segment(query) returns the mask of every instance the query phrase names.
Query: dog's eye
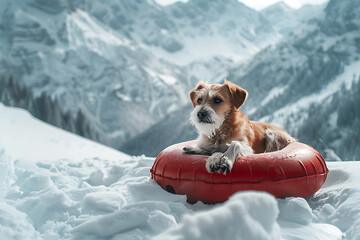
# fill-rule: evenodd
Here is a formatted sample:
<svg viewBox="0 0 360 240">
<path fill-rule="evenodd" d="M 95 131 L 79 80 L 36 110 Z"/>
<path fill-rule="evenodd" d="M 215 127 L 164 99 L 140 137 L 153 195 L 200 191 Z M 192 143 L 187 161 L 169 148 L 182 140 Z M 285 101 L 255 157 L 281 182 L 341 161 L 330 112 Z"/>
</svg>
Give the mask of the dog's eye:
<svg viewBox="0 0 360 240">
<path fill-rule="evenodd" d="M 215 104 L 218 104 L 222 102 L 222 100 L 221 99 L 216 97 L 217 98 L 213 98 L 215 99 L 213 100 Z"/>
<path fill-rule="evenodd" d="M 202 98 L 198 98 L 197 103 L 200 104 L 202 103 Z"/>
</svg>

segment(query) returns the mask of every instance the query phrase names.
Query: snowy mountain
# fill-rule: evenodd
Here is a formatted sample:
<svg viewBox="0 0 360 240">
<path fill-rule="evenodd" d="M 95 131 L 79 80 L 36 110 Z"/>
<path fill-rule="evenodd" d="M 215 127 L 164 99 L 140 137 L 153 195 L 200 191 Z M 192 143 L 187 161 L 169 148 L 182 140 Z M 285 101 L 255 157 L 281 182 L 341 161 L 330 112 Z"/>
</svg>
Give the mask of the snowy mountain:
<svg viewBox="0 0 360 240">
<path fill-rule="evenodd" d="M 269 22 L 271 26 L 280 33 L 285 35 L 292 32 L 293 30 L 297 28 L 303 23 L 313 18 L 320 17 L 325 7 L 325 4 L 317 5 L 311 5 L 307 4 L 298 9 L 294 9 L 287 5 L 285 2 L 281 1 L 270 6 L 262 10 L 261 12 L 266 18 Z"/>
<path fill-rule="evenodd" d="M 261 51 L 245 64 L 240 65 L 228 70 L 227 78 L 248 90 L 249 96 L 242 110 L 250 119 L 272 123 L 285 129 L 301 141 L 315 147 L 328 159 L 360 160 L 360 153 L 358 149 L 359 142 L 360 114 L 358 106 L 360 67 L 359 63 L 360 55 L 359 35 L 360 23 L 359 19 L 360 1 L 346 1 L 334 0 L 329 2 L 324 14 L 302 25 L 299 29 L 275 46 L 269 47 Z M 154 156 L 166 146 L 176 142 L 192 139 L 197 135 L 195 129 L 188 124 L 183 124 L 192 108 L 190 104 L 182 110 L 173 113 L 143 133 L 126 143 L 128 147 Z M 152 136 L 156 136 L 160 128 L 164 134 L 164 139 L 159 138 L 155 141 Z M 148 148 L 147 139 L 160 148 Z"/>
<path fill-rule="evenodd" d="M 107 144 L 117 146 L 125 139 L 143 131 L 161 117 L 172 111 L 185 102 L 186 97 L 187 83 L 179 67 L 161 60 L 142 48 L 128 37 L 117 32 L 100 22 L 92 15 L 74 6 L 75 2 L 59 1 L 55 4 L 29 0 L 30 1 L 1 1 L 0 6 L 1 24 L 0 28 L 2 33 L 0 54 L 1 74 L 2 79 L 11 78 L 30 89 L 36 97 L 45 92 L 60 103 L 64 112 L 68 111 L 74 115 L 81 110 L 91 123 L 93 128 L 110 140 Z"/>
<path fill-rule="evenodd" d="M 351 162 L 327 163 L 330 170 L 327 180 L 322 188 L 309 199 L 297 198 L 276 199 L 267 193 L 246 191 L 236 194 L 223 204 L 207 205 L 200 202 L 193 205 L 188 204 L 184 196 L 171 194 L 165 191 L 150 178 L 150 169 L 155 159 L 144 157 L 132 157 L 49 125 L 34 118 L 27 111 L 6 107 L 0 103 L 0 197 L 0 234 L 3 239 L 162 239 L 211 239 L 239 239 L 319 239 L 326 240 L 355 239 L 359 238 L 360 216 L 359 162 Z"/>
<path fill-rule="evenodd" d="M 217 82 L 230 74 L 229 70 L 267 46 L 279 41 L 282 35 L 265 14 L 252 10 L 236 0 L 219 0 L 215 1 L 193 0 L 184 3 L 180 2 L 164 7 L 157 4 L 153 1 L 108 1 L 104 3 L 84 0 L 47 2 L 36 0 L 5 0 L 0 2 L 0 63 L 1 93 L 0 99 L 7 104 L 25 108 L 35 115 L 58 126 L 119 149 L 130 139 L 142 133 L 167 115 L 180 109 L 188 103 L 187 93 L 199 79 Z M 11 99 L 11 96 L 19 96 L 9 83 L 10 79 L 30 93 L 20 99 Z M 40 96 L 49 100 L 47 111 L 41 110 Z"/>
<path fill-rule="evenodd" d="M 216 56 L 220 56 L 237 60 L 246 58 L 266 46 L 277 41 L 281 35 L 274 30 L 265 17 L 236 0 L 190 0 L 185 3 L 179 2 L 163 7 L 151 1 L 111 1 L 106 4 L 94 3 L 90 1 L 76 1 L 76 5 L 93 16 L 106 25 L 132 39 L 154 54 L 172 62 L 182 65 L 201 60 L 206 61 Z"/>
<path fill-rule="evenodd" d="M 150 27 L 151 31 L 150 35 L 145 31 L 141 31 L 142 27 L 137 32 L 134 28 L 134 34 L 141 34 L 143 41 L 152 43 L 151 39 L 155 39 L 155 47 L 159 39 L 167 38 L 169 35 L 183 46 L 176 49 L 164 49 L 173 54 L 163 53 L 158 51 L 154 52 L 173 62 L 180 64 L 188 64 L 196 60 L 206 61 L 216 56 L 219 56 L 239 61 L 247 58 L 270 44 L 277 42 L 281 35 L 277 33 L 263 16 L 257 12 L 247 7 L 236 0 L 216 0 L 212 1 L 202 0 L 196 0 L 185 3 L 179 2 L 164 8 L 159 21 L 162 25 L 157 24 L 158 16 L 155 17 L 155 22 L 161 29 L 153 31 L 154 27 Z M 167 26 L 162 26 L 165 22 Z"/>
</svg>

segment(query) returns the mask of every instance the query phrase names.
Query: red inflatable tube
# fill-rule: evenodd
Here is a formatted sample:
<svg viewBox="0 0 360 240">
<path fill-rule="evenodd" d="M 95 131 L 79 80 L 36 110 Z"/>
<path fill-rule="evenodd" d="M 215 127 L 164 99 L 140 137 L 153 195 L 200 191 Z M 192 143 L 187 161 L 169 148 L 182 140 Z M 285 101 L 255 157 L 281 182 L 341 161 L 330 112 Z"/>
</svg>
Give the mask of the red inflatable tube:
<svg viewBox="0 0 360 240">
<path fill-rule="evenodd" d="M 238 157 L 231 172 L 225 175 L 217 173 L 208 173 L 205 167 L 206 160 L 209 156 L 199 155 L 189 155 L 183 154 L 182 150 L 184 146 L 195 145 L 197 141 L 191 141 L 178 144 L 168 147 L 158 155 L 151 170 L 151 176 L 163 189 L 176 194 L 186 195 L 188 202 L 193 203 L 200 201 L 207 203 L 217 203 L 226 201 L 231 195 L 238 191 L 247 190 L 265 191 L 279 198 L 292 197 L 308 197 L 318 191 L 325 181 L 328 173 L 328 169 L 324 160 L 320 153 L 307 145 L 297 142 L 291 143 L 285 148 L 279 151 L 267 153 L 250 155 L 245 157 Z"/>
</svg>

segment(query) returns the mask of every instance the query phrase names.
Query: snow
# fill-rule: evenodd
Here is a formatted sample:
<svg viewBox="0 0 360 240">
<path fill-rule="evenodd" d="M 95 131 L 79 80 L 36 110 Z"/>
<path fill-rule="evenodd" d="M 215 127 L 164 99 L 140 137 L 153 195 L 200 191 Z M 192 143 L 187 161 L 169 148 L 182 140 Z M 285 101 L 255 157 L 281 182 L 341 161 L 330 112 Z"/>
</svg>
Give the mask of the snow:
<svg viewBox="0 0 360 240">
<path fill-rule="evenodd" d="M 116 96 L 120 99 L 124 101 L 129 102 L 131 101 L 131 98 L 127 96 L 126 95 L 119 92 L 116 92 Z"/>
<path fill-rule="evenodd" d="M 172 85 L 176 83 L 177 81 L 177 79 L 171 76 L 159 74 L 159 75 L 163 81 L 165 81 L 167 84 Z"/>
<path fill-rule="evenodd" d="M 96 23 L 87 13 L 83 11 L 78 9 L 75 13 L 69 14 L 67 17 L 66 24 L 70 31 L 68 31 L 68 38 L 70 42 L 70 46 L 74 49 L 78 48 L 85 44 L 88 48 L 92 49 L 97 52 L 101 55 L 107 50 L 105 44 L 113 45 L 120 45 L 118 46 L 126 45 L 126 46 L 130 45 L 130 41 L 124 37 L 117 34 L 109 29 L 107 29 L 103 26 L 100 26 L 100 23 Z"/>
<path fill-rule="evenodd" d="M 142 156 L 130 156 L 56 128 L 35 119 L 25 111 L 0 105 L 0 236 L 4 239 L 168 239 L 321 239 L 354 239 L 360 238 L 360 186 L 360 162 L 327 162 L 330 172 L 324 186 L 313 196 L 307 199 L 299 198 L 276 199 L 268 193 L 247 191 L 235 194 L 227 202 L 213 205 L 206 205 L 200 202 L 193 205 L 187 203 L 185 196 L 171 194 L 161 189 L 157 183 L 150 179 L 150 169 L 155 159 Z"/>
<path fill-rule="evenodd" d="M 299 198 L 276 199 L 269 194 L 260 192 L 249 192 L 238 193 L 231 197 L 229 201 L 222 205 L 211 210 L 197 213 L 193 215 L 185 215 L 180 223 L 176 226 L 158 236 L 157 239 L 233 239 L 242 239 L 246 240 L 273 239 L 342 239 L 342 232 L 336 227 L 328 224 L 316 223 L 312 223 L 313 217 L 312 210 L 305 199 Z"/>
<path fill-rule="evenodd" d="M 235 235 L 237 239 L 279 239 L 280 233 L 279 226 L 276 221 L 279 211 L 275 198 L 266 193 L 247 192 L 238 194 L 232 197 L 228 202 L 221 206 L 205 212 L 201 212 L 194 215 L 185 215 L 179 225 L 162 234 L 158 239 L 233 239 Z"/>
<path fill-rule="evenodd" d="M 0 232 L 2 237 L 6 237 L 9 239 L 38 239 L 39 235 L 34 229 L 34 228 L 31 224 L 27 222 L 26 218 L 26 214 L 19 211 L 15 208 L 5 203 L 0 202 Z"/>
<path fill-rule="evenodd" d="M 343 73 L 337 76 L 335 80 L 330 83 L 325 89 L 324 91 L 327 92 L 334 92 L 340 88 L 342 84 L 345 84 L 346 88 L 349 89 L 351 85 L 354 80 L 358 80 L 358 78 L 360 74 L 360 60 L 352 63 L 344 67 L 344 69 Z"/>
<path fill-rule="evenodd" d="M 77 162 L 87 158 L 93 158 L 99 156 L 110 159 L 128 158 L 128 155 L 118 152 L 108 147 L 103 146 L 86 139 L 65 131 L 60 131 L 50 125 L 35 119 L 26 111 L 18 109 L 9 111 L 7 107 L 0 105 L 0 133 L 2 133 L 0 137 L 0 145 L 2 149 L 6 149 L 6 153 L 16 158 L 23 159 L 33 162 L 49 162 L 61 159 L 70 159 Z M 4 133 L 8 133 L 12 133 L 4 135 Z M 32 144 L 28 144 L 30 140 Z"/>
<path fill-rule="evenodd" d="M 181 66 L 185 66 L 190 64 L 195 61 L 205 62 L 214 57 L 224 57 L 235 62 L 245 61 L 258 52 L 266 46 L 276 43 L 281 39 L 281 34 L 275 34 L 262 42 L 261 44 L 257 45 L 243 37 L 237 37 L 239 38 L 238 42 L 234 41 L 229 41 L 228 39 L 224 39 L 224 36 L 220 33 L 213 34 L 212 33 L 207 35 L 193 36 L 192 37 L 184 36 L 182 41 L 184 48 L 180 51 L 173 53 L 171 53 L 159 47 L 142 45 L 141 46 L 151 52 L 155 55 Z M 191 33 L 190 36 L 195 34 Z"/>
<path fill-rule="evenodd" d="M 155 72 L 148 68 L 144 68 L 144 69 L 148 74 L 154 78 L 161 79 L 167 84 L 169 85 L 173 85 L 179 81 L 175 78 L 169 75 L 159 74 Z"/>
<path fill-rule="evenodd" d="M 278 86 L 280 87 L 275 87 L 272 89 L 270 91 L 266 97 L 261 103 L 262 106 L 266 104 L 271 100 L 277 96 L 281 94 L 286 90 L 287 86 Z"/>
<path fill-rule="evenodd" d="M 158 47 L 147 47 L 150 51 L 159 56 L 167 60 L 175 63 L 181 66 L 185 66 L 196 60 L 199 61 L 205 61 L 215 56 L 224 56 L 233 60 L 234 61 L 241 61 L 247 59 L 255 53 L 260 50 L 255 48 L 254 46 L 244 49 L 239 49 L 237 53 L 234 53 L 234 46 L 230 46 L 234 44 L 232 44 L 223 39 L 221 36 L 216 35 L 214 36 L 197 36 L 193 38 L 183 40 L 185 48 L 181 51 L 173 53 L 170 53 L 167 51 Z"/>
<path fill-rule="evenodd" d="M 189 0 L 155 0 L 157 4 L 164 5 L 164 6 L 172 4 L 178 2 L 186 2 Z"/>
</svg>

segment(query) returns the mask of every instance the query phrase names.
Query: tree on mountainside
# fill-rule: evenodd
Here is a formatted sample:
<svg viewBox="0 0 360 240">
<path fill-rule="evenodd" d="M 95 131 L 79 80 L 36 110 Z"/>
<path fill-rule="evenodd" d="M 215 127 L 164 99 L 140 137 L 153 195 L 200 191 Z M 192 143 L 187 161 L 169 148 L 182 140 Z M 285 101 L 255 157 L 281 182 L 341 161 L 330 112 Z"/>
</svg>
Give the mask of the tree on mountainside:
<svg viewBox="0 0 360 240">
<path fill-rule="evenodd" d="M 17 107 L 26 109 L 37 118 L 43 121 L 53 125 L 88 138 L 98 141 L 101 135 L 92 127 L 91 123 L 80 108 L 75 116 L 69 112 L 64 112 L 61 107 L 59 101 L 55 98 L 53 98 L 44 92 L 39 96 L 35 96 L 29 89 L 24 86 L 22 86 L 11 77 L 7 79 L 1 79 L 0 84 L 0 101 L 7 106 Z"/>
</svg>

